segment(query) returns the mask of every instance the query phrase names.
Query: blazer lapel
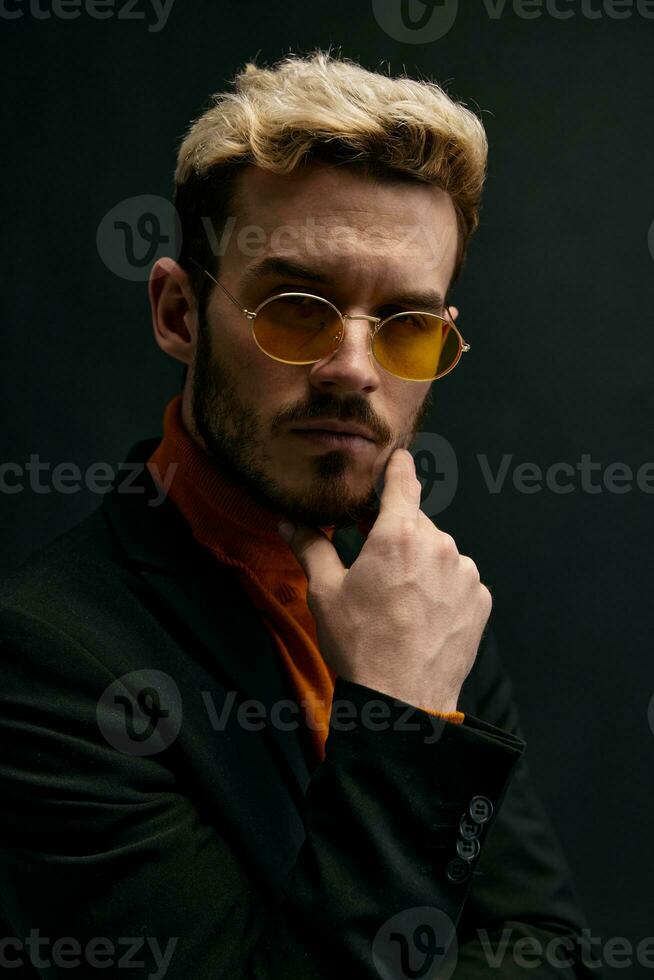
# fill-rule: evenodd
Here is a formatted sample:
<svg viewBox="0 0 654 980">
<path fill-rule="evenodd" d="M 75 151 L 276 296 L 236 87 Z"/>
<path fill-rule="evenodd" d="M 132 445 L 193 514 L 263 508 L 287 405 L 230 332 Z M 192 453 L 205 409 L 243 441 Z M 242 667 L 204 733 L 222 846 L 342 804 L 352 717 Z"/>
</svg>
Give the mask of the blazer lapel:
<svg viewBox="0 0 654 980">
<path fill-rule="evenodd" d="M 211 655 L 240 700 L 254 699 L 264 705 L 266 719 L 276 704 L 296 697 L 283 668 L 274 640 L 256 613 L 232 572 L 195 541 L 185 520 L 169 499 L 152 506 L 151 502 L 160 499 L 145 462 L 159 441 L 148 440 L 135 445 L 126 463 L 141 466 L 129 493 L 122 493 L 116 488 L 105 497 L 104 507 L 127 555 L 139 569 L 141 575 Z M 296 805 L 300 809 L 315 761 L 311 757 L 308 734 L 301 728 L 289 731 L 268 722 L 261 733 L 277 765 L 282 771 Z"/>
</svg>

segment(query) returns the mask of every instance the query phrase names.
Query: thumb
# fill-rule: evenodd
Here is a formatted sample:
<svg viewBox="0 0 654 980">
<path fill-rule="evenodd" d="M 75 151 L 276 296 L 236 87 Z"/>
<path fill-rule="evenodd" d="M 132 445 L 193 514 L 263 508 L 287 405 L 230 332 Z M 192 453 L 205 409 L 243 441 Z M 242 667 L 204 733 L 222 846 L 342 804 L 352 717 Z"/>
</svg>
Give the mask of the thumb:
<svg viewBox="0 0 654 980">
<path fill-rule="evenodd" d="M 278 530 L 282 538 L 286 541 L 306 575 L 310 589 L 327 589 L 339 586 L 346 573 L 346 569 L 331 541 L 321 530 L 305 525 L 294 525 L 285 520 L 279 523 Z"/>
</svg>

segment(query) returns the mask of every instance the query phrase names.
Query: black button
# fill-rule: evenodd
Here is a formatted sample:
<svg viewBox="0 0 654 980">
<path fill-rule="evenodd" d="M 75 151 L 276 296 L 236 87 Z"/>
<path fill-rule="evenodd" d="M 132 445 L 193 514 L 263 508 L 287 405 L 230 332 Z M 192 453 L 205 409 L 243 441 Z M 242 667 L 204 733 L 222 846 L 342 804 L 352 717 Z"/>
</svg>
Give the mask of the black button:
<svg viewBox="0 0 654 980">
<path fill-rule="evenodd" d="M 493 806 L 490 800 L 483 796 L 475 796 L 471 801 L 469 807 L 469 812 L 472 820 L 479 824 L 484 824 L 489 820 L 493 812 Z"/>
<path fill-rule="evenodd" d="M 465 840 L 470 840 L 479 837 L 482 831 L 482 826 L 465 813 L 461 819 L 459 827 L 460 836 Z"/>
<path fill-rule="evenodd" d="M 469 877 L 471 872 L 469 863 L 460 858 L 454 858 L 448 862 L 446 869 L 446 876 L 450 882 L 457 883 L 462 883 Z"/>
<path fill-rule="evenodd" d="M 477 857 L 480 851 L 480 842 L 476 839 L 472 839 L 470 840 L 461 840 L 457 841 L 457 852 L 460 858 L 466 861 L 472 861 Z"/>
</svg>

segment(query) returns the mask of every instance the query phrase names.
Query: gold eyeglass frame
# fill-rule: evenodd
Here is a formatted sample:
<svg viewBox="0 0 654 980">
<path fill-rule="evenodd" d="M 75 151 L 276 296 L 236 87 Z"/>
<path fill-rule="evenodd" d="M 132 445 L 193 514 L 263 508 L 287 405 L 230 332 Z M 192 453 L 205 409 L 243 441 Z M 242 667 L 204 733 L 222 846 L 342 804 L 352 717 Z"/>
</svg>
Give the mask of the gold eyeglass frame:
<svg viewBox="0 0 654 980">
<path fill-rule="evenodd" d="M 250 322 L 252 338 L 259 349 L 268 357 L 282 363 L 296 365 L 303 365 L 315 363 L 336 351 L 342 342 L 345 331 L 345 320 L 366 320 L 374 325 L 374 329 L 369 332 L 369 355 L 378 366 L 392 377 L 407 381 L 422 382 L 438 380 L 450 373 L 457 365 L 463 353 L 470 351 L 470 344 L 465 342 L 446 306 L 449 318 L 424 311 L 403 311 L 384 318 L 363 314 L 352 315 L 343 313 L 332 303 L 323 297 L 301 291 L 286 291 L 267 298 L 252 311 L 242 306 L 238 300 L 209 272 L 194 258 L 190 257 L 191 261 L 211 280 L 223 291 L 228 298 Z M 302 297 L 317 300 L 331 307 L 341 320 L 342 327 L 338 335 L 334 349 L 321 357 L 305 361 L 290 361 L 271 354 L 262 347 L 258 341 L 254 329 L 254 321 L 261 310 L 270 303 L 283 297 Z M 372 343 L 375 335 L 385 323 L 394 318 L 412 314 L 434 317 L 449 325 L 459 339 L 459 350 L 455 359 L 448 369 L 432 378 L 419 379 L 402 377 L 385 368 L 375 356 Z"/>
</svg>

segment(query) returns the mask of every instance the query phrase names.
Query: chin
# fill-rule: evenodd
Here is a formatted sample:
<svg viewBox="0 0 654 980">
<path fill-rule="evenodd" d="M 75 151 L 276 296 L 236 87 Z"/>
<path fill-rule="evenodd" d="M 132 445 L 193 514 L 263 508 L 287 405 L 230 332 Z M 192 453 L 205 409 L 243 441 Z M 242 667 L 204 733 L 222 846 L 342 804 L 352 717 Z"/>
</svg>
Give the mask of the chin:
<svg viewBox="0 0 654 980">
<path fill-rule="evenodd" d="M 285 508 L 291 519 L 314 526 L 350 527 L 370 513 L 377 503 L 377 495 L 370 480 L 352 480 L 343 475 L 336 477 L 317 477 L 314 472 L 312 477 L 287 488 L 285 494 Z"/>
</svg>

